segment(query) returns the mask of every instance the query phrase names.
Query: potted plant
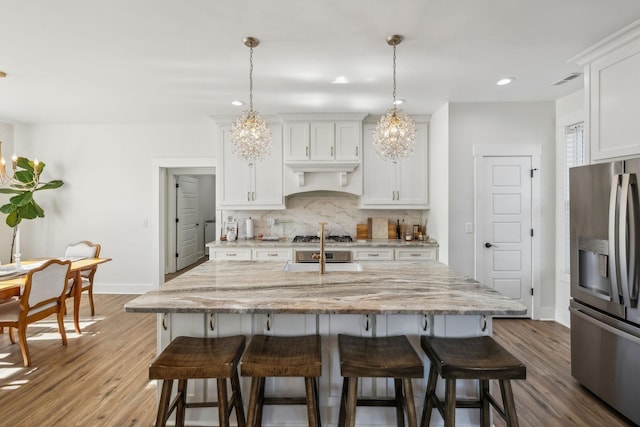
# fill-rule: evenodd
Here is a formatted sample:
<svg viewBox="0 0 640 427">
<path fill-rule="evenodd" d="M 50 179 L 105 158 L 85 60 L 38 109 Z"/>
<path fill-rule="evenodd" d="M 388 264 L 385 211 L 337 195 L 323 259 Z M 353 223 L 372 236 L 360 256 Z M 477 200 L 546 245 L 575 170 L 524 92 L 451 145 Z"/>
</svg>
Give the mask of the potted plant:
<svg viewBox="0 0 640 427">
<path fill-rule="evenodd" d="M 47 182 L 41 181 L 41 176 L 45 167 L 45 163 L 23 157 L 18 157 L 13 159 L 13 177 L 7 180 L 7 184 L 0 188 L 0 193 L 13 195 L 9 198 L 9 203 L 0 206 L 0 212 L 7 215 L 6 220 L 6 224 L 13 229 L 13 236 L 11 248 L 11 261 L 14 262 L 14 251 L 19 224 L 23 220 L 30 220 L 45 217 L 44 211 L 38 204 L 34 198 L 34 192 L 49 189 L 54 189 L 60 187 L 64 184 L 62 180 L 54 180 Z M 6 177 L 4 169 L 4 165 L 1 165 L 2 170 L 0 172 Z"/>
</svg>

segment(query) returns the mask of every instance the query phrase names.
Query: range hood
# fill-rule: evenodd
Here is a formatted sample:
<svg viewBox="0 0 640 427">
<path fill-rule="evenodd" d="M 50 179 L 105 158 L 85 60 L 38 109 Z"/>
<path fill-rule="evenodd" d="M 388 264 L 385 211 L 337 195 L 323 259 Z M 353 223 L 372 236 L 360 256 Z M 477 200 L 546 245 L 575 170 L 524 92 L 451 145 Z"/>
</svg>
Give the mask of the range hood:
<svg viewBox="0 0 640 427">
<path fill-rule="evenodd" d="M 349 193 L 355 195 L 362 195 L 362 169 L 360 161 L 285 161 L 284 182 L 285 196 L 293 194 L 315 191 L 333 191 Z"/>
</svg>

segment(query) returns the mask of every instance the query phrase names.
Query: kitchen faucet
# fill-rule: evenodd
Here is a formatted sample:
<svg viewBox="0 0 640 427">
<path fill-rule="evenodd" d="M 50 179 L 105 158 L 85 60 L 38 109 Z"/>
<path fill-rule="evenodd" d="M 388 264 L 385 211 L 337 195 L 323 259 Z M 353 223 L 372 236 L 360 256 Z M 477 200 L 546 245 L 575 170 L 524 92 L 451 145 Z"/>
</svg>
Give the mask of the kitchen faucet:
<svg viewBox="0 0 640 427">
<path fill-rule="evenodd" d="M 326 261 L 325 250 L 325 232 L 324 228 L 327 223 L 325 222 L 320 222 L 320 254 L 313 254 L 312 257 L 319 260 L 319 273 L 324 275 L 325 271 L 325 265 Z"/>
</svg>

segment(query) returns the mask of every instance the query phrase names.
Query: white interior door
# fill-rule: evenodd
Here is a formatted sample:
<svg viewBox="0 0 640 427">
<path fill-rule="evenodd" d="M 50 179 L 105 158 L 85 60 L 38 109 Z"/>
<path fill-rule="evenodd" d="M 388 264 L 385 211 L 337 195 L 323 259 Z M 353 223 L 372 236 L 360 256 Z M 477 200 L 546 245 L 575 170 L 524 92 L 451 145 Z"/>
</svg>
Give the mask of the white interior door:
<svg viewBox="0 0 640 427">
<path fill-rule="evenodd" d="M 477 161 L 476 182 L 476 216 L 477 220 L 476 249 L 476 278 L 482 283 L 493 288 L 503 294 L 521 302 L 528 310 L 526 317 L 531 317 L 532 311 L 532 181 L 532 158 L 528 156 L 483 156 Z"/>
<path fill-rule="evenodd" d="M 190 176 L 181 175 L 177 177 L 176 200 L 177 205 L 176 214 L 176 254 L 177 270 L 187 267 L 197 261 L 198 245 L 197 233 L 199 229 L 197 222 L 198 196 L 198 179 Z"/>
</svg>

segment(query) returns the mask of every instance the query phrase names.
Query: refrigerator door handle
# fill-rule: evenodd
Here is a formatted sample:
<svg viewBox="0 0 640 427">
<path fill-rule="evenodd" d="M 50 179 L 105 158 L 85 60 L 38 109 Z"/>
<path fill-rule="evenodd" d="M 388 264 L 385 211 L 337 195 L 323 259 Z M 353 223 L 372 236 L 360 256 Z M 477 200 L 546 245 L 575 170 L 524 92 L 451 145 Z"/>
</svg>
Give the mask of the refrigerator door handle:
<svg viewBox="0 0 640 427">
<path fill-rule="evenodd" d="M 622 176 L 622 183 L 619 210 L 619 233 L 618 238 L 619 248 L 620 284 L 623 301 L 626 307 L 631 308 L 630 293 L 629 284 L 634 282 L 633 277 L 633 265 L 635 258 L 635 210 L 633 207 L 633 194 L 630 198 L 632 175 L 625 172 Z M 635 176 L 632 180 L 635 181 Z"/>
<path fill-rule="evenodd" d="M 625 277 L 626 283 L 622 282 L 623 298 L 626 306 L 630 308 L 636 308 L 638 303 L 638 272 L 637 267 L 638 245 L 638 232 L 640 232 L 639 224 L 638 209 L 640 202 L 638 192 L 638 183 L 636 174 L 625 174 L 629 176 L 627 182 L 628 194 L 628 249 L 628 266 L 628 273 Z M 626 180 L 623 179 L 623 185 Z"/>
<path fill-rule="evenodd" d="M 612 176 L 612 181 L 610 194 L 609 213 L 609 221 L 608 238 L 609 244 L 608 253 L 611 288 L 610 298 L 617 304 L 619 304 L 619 297 L 621 292 L 619 282 L 620 272 L 618 258 L 618 251 L 619 247 L 618 240 L 619 213 L 618 208 L 618 193 L 621 175 L 617 174 Z"/>
</svg>

